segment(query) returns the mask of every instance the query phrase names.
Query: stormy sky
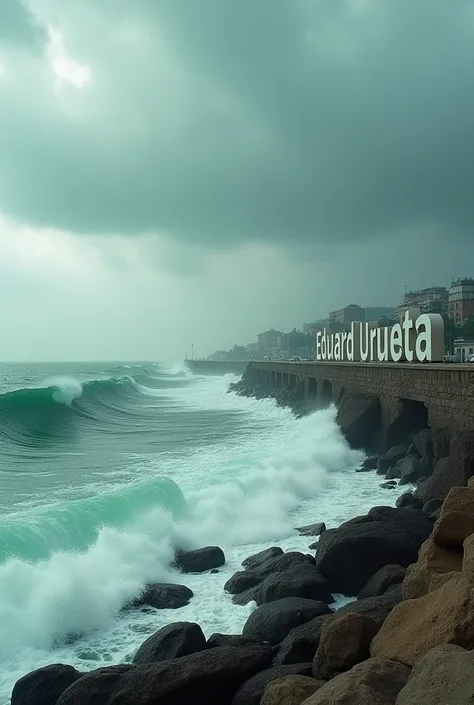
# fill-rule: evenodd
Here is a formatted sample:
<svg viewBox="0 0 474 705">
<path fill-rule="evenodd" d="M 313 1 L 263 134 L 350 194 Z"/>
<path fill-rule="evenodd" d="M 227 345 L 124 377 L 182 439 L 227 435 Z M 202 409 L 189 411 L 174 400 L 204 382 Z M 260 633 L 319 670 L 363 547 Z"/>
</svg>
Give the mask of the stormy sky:
<svg viewBox="0 0 474 705">
<path fill-rule="evenodd" d="M 449 284 L 452 277 L 474 274 L 474 2 L 467 0 L 129 0 L 0 0 L 0 280 L 2 324 L 0 359 L 181 359 L 193 343 L 197 355 L 255 339 L 256 333 L 271 326 L 287 329 L 322 316 L 342 304 L 396 305 L 407 288 Z"/>
</svg>

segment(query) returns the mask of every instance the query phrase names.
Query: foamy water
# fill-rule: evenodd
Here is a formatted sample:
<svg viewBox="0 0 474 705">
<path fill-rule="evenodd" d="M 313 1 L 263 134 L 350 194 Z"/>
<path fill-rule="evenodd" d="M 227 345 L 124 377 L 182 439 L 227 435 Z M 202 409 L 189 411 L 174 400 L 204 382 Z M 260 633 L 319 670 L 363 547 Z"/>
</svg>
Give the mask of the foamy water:
<svg viewBox="0 0 474 705">
<path fill-rule="evenodd" d="M 44 501 L 40 525 L 37 505 L 5 518 L 14 523 L 17 558 L 5 559 L 0 569 L 0 703 L 7 703 L 15 680 L 32 669 L 54 662 L 69 663 L 83 671 L 130 660 L 141 643 L 153 632 L 172 621 L 198 621 L 207 636 L 214 632 L 239 633 L 253 606 L 234 606 L 222 586 L 246 556 L 272 545 L 306 552 L 314 539 L 297 535 L 294 527 L 324 520 L 329 528 L 370 509 L 373 505 L 393 503 L 398 492 L 383 490 L 375 473 L 354 473 L 363 456 L 347 447 L 334 420 L 335 410 L 320 411 L 298 421 L 288 409 L 278 408 L 272 401 L 247 399 L 226 392 L 233 378 L 189 378 L 177 368 L 167 373 L 184 383 L 160 387 L 165 371 L 157 375 L 156 389 L 138 382 L 144 411 L 167 409 L 166 421 L 156 433 L 174 429 L 177 437 L 194 432 L 190 425 L 198 420 L 206 441 L 195 449 L 183 439 L 183 448 L 168 449 L 167 437 L 157 438 L 158 451 L 141 454 L 139 444 L 127 454 L 127 464 L 111 470 L 101 499 L 99 477 L 77 489 L 74 501 L 85 500 L 73 514 L 70 500 L 64 498 L 64 488 L 57 493 L 54 503 Z M 196 593 L 188 606 L 175 610 L 120 612 L 120 608 L 149 581 L 181 582 Z M 217 574 L 179 575 L 168 568 L 175 543 L 193 547 L 219 544 L 226 553 L 227 563 Z M 61 548 L 26 560 L 21 551 L 32 550 L 30 538 L 32 528 Z M 65 404 L 87 403 L 72 383 L 63 388 L 74 392 L 74 399 L 64 399 Z M 58 645 L 67 634 L 84 634 L 71 645 Z M 79 527 L 87 520 L 94 540 L 83 538 Z M 156 491 L 156 506 L 149 501 Z M 134 424 L 139 411 L 133 406 Z"/>
</svg>

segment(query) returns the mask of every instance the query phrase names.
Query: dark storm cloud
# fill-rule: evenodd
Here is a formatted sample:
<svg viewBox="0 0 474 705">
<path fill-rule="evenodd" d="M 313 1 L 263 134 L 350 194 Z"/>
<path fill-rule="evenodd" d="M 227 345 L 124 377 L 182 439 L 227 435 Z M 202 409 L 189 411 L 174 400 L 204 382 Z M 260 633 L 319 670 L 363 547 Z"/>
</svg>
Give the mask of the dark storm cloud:
<svg viewBox="0 0 474 705">
<path fill-rule="evenodd" d="M 183 239 L 212 246 L 253 239 L 303 243 L 369 238 L 385 231 L 427 224 L 450 233 L 471 235 L 474 225 L 474 16 L 472 1 L 464 0 L 262 0 L 178 2 L 154 0 L 106 0 L 98 11 L 96 2 L 85 3 L 98 23 L 88 24 L 86 15 L 69 27 L 74 46 L 97 78 L 93 86 L 84 90 L 80 98 L 90 118 L 72 121 L 48 104 L 46 95 L 35 96 L 27 116 L 25 99 L 10 103 L 0 116 L 0 154 L 0 206 L 10 214 L 41 224 L 66 227 L 78 232 L 133 232 L 163 230 Z M 120 45 L 123 29 L 144 30 L 144 41 L 135 45 Z M 103 20 L 104 33 L 92 33 L 90 27 L 99 27 Z M 61 11 L 66 25 L 68 4 Z"/>
<path fill-rule="evenodd" d="M 0 48 L 4 45 L 9 45 L 18 44 L 30 47 L 36 49 L 42 46 L 45 40 L 45 34 L 44 30 L 26 6 L 18 0 L 1 0 L 0 5 Z"/>
</svg>

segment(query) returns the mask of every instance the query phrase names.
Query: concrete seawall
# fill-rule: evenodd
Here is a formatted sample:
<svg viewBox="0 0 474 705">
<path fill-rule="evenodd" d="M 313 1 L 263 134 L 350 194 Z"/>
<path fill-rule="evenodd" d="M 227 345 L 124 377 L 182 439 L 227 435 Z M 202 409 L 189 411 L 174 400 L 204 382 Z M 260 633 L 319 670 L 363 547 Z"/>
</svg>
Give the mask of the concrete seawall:
<svg viewBox="0 0 474 705">
<path fill-rule="evenodd" d="M 203 375 L 220 375 L 231 374 L 242 375 L 246 369 L 249 363 L 248 361 L 219 361 L 197 360 L 186 360 L 185 364 L 193 373 Z"/>
</svg>

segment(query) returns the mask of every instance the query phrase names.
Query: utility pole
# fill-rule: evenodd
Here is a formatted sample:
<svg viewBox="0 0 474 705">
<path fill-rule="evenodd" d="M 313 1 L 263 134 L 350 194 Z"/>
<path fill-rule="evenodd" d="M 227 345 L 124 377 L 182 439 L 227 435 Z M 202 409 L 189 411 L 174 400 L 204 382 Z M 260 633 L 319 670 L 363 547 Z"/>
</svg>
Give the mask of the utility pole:
<svg viewBox="0 0 474 705">
<path fill-rule="evenodd" d="M 191 349 L 192 347 L 191 358 L 193 361 L 194 357 L 194 346 L 192 343 Z"/>
</svg>

